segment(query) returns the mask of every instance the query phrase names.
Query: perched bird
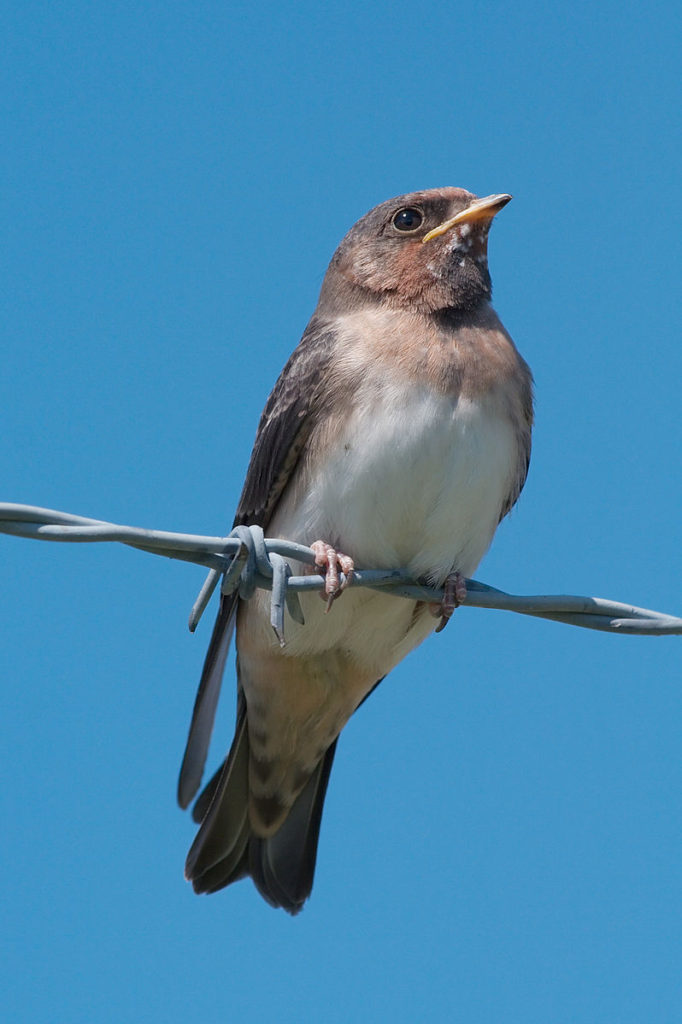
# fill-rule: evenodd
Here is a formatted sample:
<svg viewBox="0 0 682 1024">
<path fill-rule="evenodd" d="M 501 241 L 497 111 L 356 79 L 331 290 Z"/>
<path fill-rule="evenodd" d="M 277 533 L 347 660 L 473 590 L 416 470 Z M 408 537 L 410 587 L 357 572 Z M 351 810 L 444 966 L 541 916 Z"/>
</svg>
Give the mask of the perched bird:
<svg viewBox="0 0 682 1024">
<path fill-rule="evenodd" d="M 201 680 L 179 782 L 179 804 L 186 807 L 199 788 L 231 635 L 236 621 L 238 704 L 235 736 L 227 759 L 196 802 L 194 817 L 202 823 L 187 858 L 186 873 L 197 892 L 213 892 L 249 874 L 267 902 L 296 914 L 311 892 L 323 802 L 339 733 L 355 710 L 388 672 L 441 623 L 464 596 L 463 578 L 472 574 L 523 487 L 529 462 L 532 420 L 532 374 L 490 305 L 491 285 L 487 262 L 487 236 L 493 218 L 511 197 L 502 193 L 481 199 L 462 189 L 450 187 L 405 194 L 375 207 L 350 229 L 331 260 L 312 319 L 265 404 L 234 523 L 260 525 L 268 535 L 313 546 L 325 580 L 326 602 L 313 592 L 300 594 L 306 624 L 287 621 L 287 646 L 282 650 L 270 624 L 269 595 L 260 590 L 248 602 L 223 594 Z M 352 586 L 341 595 L 339 571 L 351 576 L 354 567 L 406 568 L 413 577 L 446 589 L 442 608 Z"/>
</svg>

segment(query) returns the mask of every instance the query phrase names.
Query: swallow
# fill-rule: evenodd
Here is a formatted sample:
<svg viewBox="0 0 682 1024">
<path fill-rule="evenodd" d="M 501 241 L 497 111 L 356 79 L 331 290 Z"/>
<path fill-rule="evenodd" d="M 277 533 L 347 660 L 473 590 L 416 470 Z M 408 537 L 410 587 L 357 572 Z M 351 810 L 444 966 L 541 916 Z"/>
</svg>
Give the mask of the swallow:
<svg viewBox="0 0 682 1024">
<path fill-rule="evenodd" d="M 199 790 L 228 650 L 236 627 L 238 697 L 235 736 L 227 757 L 195 803 L 193 815 L 200 827 L 186 860 L 186 875 L 197 893 L 214 892 L 248 875 L 269 904 L 297 914 L 311 893 L 324 798 L 339 735 L 351 715 L 392 668 L 441 624 L 464 595 L 463 579 L 473 574 L 501 521 L 518 499 L 528 472 L 533 414 L 532 374 L 492 308 L 486 243 L 493 218 L 512 197 L 504 193 L 479 198 L 464 189 L 449 187 L 405 194 L 376 206 L 351 228 L 332 257 L 312 319 L 276 383 L 262 414 L 234 524 L 259 524 L 268 535 L 312 546 L 325 581 L 324 601 L 309 591 L 300 595 L 305 624 L 287 620 L 287 645 L 282 648 L 270 625 L 269 595 L 260 590 L 249 600 L 222 595 L 196 699 L 178 787 L 178 802 L 185 808 Z M 446 590 L 441 608 L 362 588 L 344 588 L 355 567 L 405 568 L 415 579 Z M 306 568 L 292 563 L 295 575 Z"/>
</svg>

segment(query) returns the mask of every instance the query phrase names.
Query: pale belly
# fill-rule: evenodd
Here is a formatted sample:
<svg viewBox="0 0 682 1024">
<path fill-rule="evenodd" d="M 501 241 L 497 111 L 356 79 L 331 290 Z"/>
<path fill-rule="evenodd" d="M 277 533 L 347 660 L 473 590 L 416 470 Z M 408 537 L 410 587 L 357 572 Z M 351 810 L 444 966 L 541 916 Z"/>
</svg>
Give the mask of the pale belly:
<svg viewBox="0 0 682 1024">
<path fill-rule="evenodd" d="M 338 443 L 310 481 L 305 500 L 288 517 L 287 525 L 297 534 L 326 538 L 354 557 L 358 565 L 382 567 L 404 566 L 417 576 L 426 575 L 439 583 L 454 568 L 466 575 L 474 571 L 490 543 L 516 471 L 516 445 L 511 426 L 478 402 L 451 398 L 409 388 L 352 416 Z"/>
<path fill-rule="evenodd" d="M 268 533 L 305 543 L 324 539 L 353 557 L 358 568 L 406 568 L 414 577 L 425 577 L 439 584 L 453 569 L 471 576 L 489 545 L 517 471 L 517 445 L 510 422 L 496 413 L 492 402 L 448 398 L 424 388 L 386 386 L 369 401 L 358 402 L 325 458 L 307 473 L 303 487 L 282 501 Z M 416 616 L 414 602 L 359 589 L 347 591 L 325 616 L 323 603 L 314 593 L 301 598 L 307 625 L 301 628 L 286 616 L 287 654 L 300 657 L 334 649 L 344 652 L 376 679 L 388 671 L 433 630 L 438 621 L 423 608 Z M 263 639 L 273 642 L 267 614 L 267 598 L 261 594 L 256 600 Z"/>
</svg>

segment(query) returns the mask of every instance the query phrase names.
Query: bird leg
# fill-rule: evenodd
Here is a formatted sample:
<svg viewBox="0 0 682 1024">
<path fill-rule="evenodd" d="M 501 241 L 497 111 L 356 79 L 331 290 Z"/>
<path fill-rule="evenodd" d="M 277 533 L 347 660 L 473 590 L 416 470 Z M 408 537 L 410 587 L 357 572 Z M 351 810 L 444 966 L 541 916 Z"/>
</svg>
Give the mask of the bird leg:
<svg viewBox="0 0 682 1024">
<path fill-rule="evenodd" d="M 320 597 L 327 602 L 326 612 L 328 612 L 335 598 L 339 596 L 351 580 L 354 569 L 354 563 L 352 558 L 338 551 L 331 545 L 319 539 L 310 545 L 315 555 L 315 567 L 321 569 L 325 577 L 325 587 Z M 346 578 L 341 583 L 339 579 L 339 568 Z"/>
<path fill-rule="evenodd" d="M 467 592 L 465 578 L 458 572 L 451 572 L 444 581 L 444 594 L 441 602 L 428 605 L 430 613 L 435 617 L 440 617 L 441 620 L 435 631 L 440 633 L 448 623 L 455 609 L 466 600 Z"/>
</svg>

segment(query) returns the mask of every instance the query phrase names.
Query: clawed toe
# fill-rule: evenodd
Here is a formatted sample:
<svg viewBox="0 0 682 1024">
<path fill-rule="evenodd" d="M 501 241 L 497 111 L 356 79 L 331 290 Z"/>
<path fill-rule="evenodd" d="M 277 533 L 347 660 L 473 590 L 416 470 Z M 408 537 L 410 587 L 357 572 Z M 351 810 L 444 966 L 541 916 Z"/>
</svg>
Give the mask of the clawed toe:
<svg viewBox="0 0 682 1024">
<path fill-rule="evenodd" d="M 444 592 L 442 602 L 429 605 L 429 610 L 434 617 L 440 617 L 440 622 L 436 628 L 435 632 L 441 632 L 448 623 L 455 609 L 465 602 L 467 595 L 466 582 L 464 577 L 458 571 L 449 574 L 444 582 Z"/>
<path fill-rule="evenodd" d="M 323 541 L 319 540 L 310 545 L 315 555 L 315 566 L 324 572 L 325 579 L 325 589 L 319 596 L 328 603 L 326 610 L 329 611 L 333 602 L 343 591 L 351 581 L 354 569 L 354 563 L 352 558 L 337 550 L 331 545 Z M 340 579 L 339 570 L 343 573 L 344 579 Z"/>
</svg>

